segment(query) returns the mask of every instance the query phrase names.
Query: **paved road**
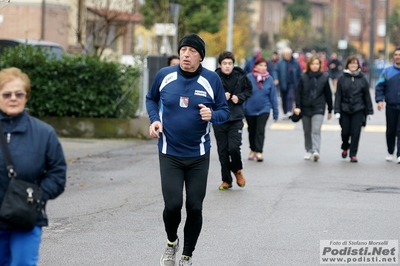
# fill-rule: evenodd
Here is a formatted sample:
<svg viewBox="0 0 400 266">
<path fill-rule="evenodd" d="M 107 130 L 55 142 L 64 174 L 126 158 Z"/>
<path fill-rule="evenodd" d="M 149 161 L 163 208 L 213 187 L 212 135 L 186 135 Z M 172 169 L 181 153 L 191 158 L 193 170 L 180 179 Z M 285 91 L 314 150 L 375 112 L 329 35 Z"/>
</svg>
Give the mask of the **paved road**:
<svg viewBox="0 0 400 266">
<path fill-rule="evenodd" d="M 203 228 L 194 257 L 194 265 L 205 266 L 238 266 L 293 265 L 300 266 L 319 265 L 320 240 L 398 240 L 400 235 L 400 210 L 398 204 L 400 197 L 400 165 L 385 162 L 386 149 L 384 133 L 379 132 L 384 124 L 384 113 L 377 113 L 370 123 L 376 126 L 378 132 L 362 132 L 358 157 L 360 163 L 354 164 L 340 158 L 340 132 L 335 130 L 336 121 L 327 121 L 322 137 L 321 160 L 317 163 L 303 160 L 304 150 L 301 123 L 285 129 L 273 128 L 280 124 L 294 125 L 286 121 L 280 121 L 276 124 L 268 123 L 265 144 L 265 161 L 261 163 L 245 160 L 244 173 L 248 183 L 244 189 L 234 186 L 230 191 L 219 191 L 220 178 L 218 157 L 214 146 L 212 150 L 207 196 L 204 205 L 204 221 Z M 100 265 L 126 266 L 156 266 L 165 245 L 166 238 L 162 221 L 163 200 L 160 190 L 156 141 L 126 140 L 83 140 L 61 139 L 68 160 L 68 182 L 65 193 L 56 200 L 49 203 L 48 212 L 52 224 L 44 230 L 40 266 Z M 246 129 L 244 135 L 243 153 L 245 159 L 249 151 Z M 179 234 L 182 239 L 182 227 Z"/>
</svg>

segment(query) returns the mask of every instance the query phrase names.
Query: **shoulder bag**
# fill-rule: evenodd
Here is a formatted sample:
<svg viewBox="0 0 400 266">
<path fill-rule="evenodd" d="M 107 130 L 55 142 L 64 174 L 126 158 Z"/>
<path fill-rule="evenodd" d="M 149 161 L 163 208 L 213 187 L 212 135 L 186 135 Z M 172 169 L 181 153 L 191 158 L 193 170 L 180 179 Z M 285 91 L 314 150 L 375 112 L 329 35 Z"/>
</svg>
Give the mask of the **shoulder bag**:
<svg viewBox="0 0 400 266">
<path fill-rule="evenodd" d="M 32 230 L 36 224 L 41 207 L 42 190 L 37 184 L 17 179 L 17 174 L 14 170 L 12 159 L 5 139 L 3 129 L 0 121 L 0 142 L 7 170 L 8 176 L 10 179 L 9 185 L 0 208 L 0 219 L 10 225 L 16 228 L 28 230 Z"/>
</svg>

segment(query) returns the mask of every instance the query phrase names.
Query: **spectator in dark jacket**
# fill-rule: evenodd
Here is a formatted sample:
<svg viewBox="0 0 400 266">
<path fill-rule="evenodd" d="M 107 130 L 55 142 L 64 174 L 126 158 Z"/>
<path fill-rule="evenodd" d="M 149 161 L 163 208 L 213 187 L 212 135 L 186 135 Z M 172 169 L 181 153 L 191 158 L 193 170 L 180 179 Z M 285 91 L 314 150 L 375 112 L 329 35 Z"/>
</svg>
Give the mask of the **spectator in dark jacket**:
<svg viewBox="0 0 400 266">
<path fill-rule="evenodd" d="M 43 191 L 42 201 L 43 206 L 38 218 L 36 225 L 31 231 L 25 231 L 0 219 L 0 265 L 36 265 L 39 258 L 39 245 L 41 241 L 42 227 L 49 225 L 45 210 L 47 200 L 54 199 L 64 191 L 66 180 L 66 163 L 61 145 L 53 128 L 41 121 L 30 116 L 24 109 L 30 93 L 30 78 L 18 68 L 8 68 L 0 71 L 0 119 L 14 165 L 14 169 L 19 179 L 33 183 L 38 182 Z M 0 152 L 0 204 L 2 203 L 10 180 L 7 173 L 3 152 Z"/>
<path fill-rule="evenodd" d="M 350 162 L 357 162 L 357 153 L 361 130 L 362 126 L 365 125 L 366 117 L 372 120 L 373 110 L 369 88 L 369 84 L 365 76 L 361 71 L 361 66 L 359 60 L 356 56 L 350 56 L 347 60 L 343 74 L 338 81 L 334 109 L 336 118 L 339 118 L 342 129 L 341 135 L 342 141 L 341 150 L 342 148 L 342 158 L 346 158 L 348 154 L 348 150 L 350 150 Z"/>
<path fill-rule="evenodd" d="M 329 60 L 328 65 L 329 72 L 328 72 L 332 81 L 332 89 L 335 94 L 336 91 L 338 78 L 342 75 L 342 71 L 343 67 L 341 62 L 338 58 L 337 54 L 336 53 L 332 53 Z"/>
<path fill-rule="evenodd" d="M 331 119 L 332 105 L 332 95 L 329 83 L 329 75 L 323 72 L 321 59 L 316 56 L 311 56 L 308 60 L 306 65 L 305 72 L 301 77 L 296 92 L 296 107 L 293 114 L 298 115 L 302 114 L 302 120 L 304 133 L 306 154 L 303 159 L 309 160 L 312 158 L 315 162 L 319 160 L 320 156 L 321 136 L 321 131 L 326 105 L 328 106 L 328 119 Z"/>
<path fill-rule="evenodd" d="M 220 76 L 225 92 L 226 99 L 228 103 L 230 114 L 228 121 L 222 124 L 213 124 L 214 133 L 217 143 L 219 159 L 221 165 L 222 183 L 218 189 L 225 190 L 232 187 L 232 179 L 231 172 L 233 172 L 236 178 L 236 182 L 239 187 L 245 187 L 245 179 L 242 172 L 243 164 L 241 155 L 242 135 L 244 112 L 243 104 L 252 94 L 252 90 L 250 82 L 246 76 L 246 72 L 240 68 L 234 66 L 235 60 L 234 54 L 229 51 L 225 51 L 219 54 L 218 61 L 220 67 L 216 69 L 216 73 Z"/>
<path fill-rule="evenodd" d="M 286 48 L 283 52 L 283 58 L 279 60 L 274 69 L 273 75 L 275 85 L 278 86 L 279 85 L 280 94 L 282 102 L 282 106 L 284 114 L 284 119 L 289 118 L 292 114 L 293 105 L 294 101 L 295 93 L 295 89 L 298 85 L 300 77 L 302 73 L 301 68 L 297 60 L 293 58 L 292 54 L 294 54 L 290 48 Z"/>
<path fill-rule="evenodd" d="M 396 145 L 396 138 L 397 140 L 397 163 L 400 163 L 400 88 L 399 84 L 400 74 L 400 46 L 394 50 L 394 64 L 390 67 L 384 69 L 377 83 L 375 93 L 375 99 L 379 111 L 384 109 L 384 100 L 386 103 L 386 138 L 388 155 L 386 157 L 386 161 L 393 161 L 393 156 Z"/>
<path fill-rule="evenodd" d="M 270 59 L 271 60 L 268 60 L 267 64 L 268 72 L 272 74 L 274 71 L 274 69 L 279 60 L 279 53 L 276 51 L 274 51 Z"/>
<path fill-rule="evenodd" d="M 168 55 L 167 61 L 167 65 L 169 66 L 173 66 L 179 64 L 180 60 L 179 56 L 177 55 L 170 55 L 169 57 Z"/>
<path fill-rule="evenodd" d="M 248 59 L 247 59 L 245 64 L 244 69 L 247 73 L 251 73 L 252 72 L 255 60 L 263 56 L 260 49 L 255 49 L 252 57 Z"/>
</svg>

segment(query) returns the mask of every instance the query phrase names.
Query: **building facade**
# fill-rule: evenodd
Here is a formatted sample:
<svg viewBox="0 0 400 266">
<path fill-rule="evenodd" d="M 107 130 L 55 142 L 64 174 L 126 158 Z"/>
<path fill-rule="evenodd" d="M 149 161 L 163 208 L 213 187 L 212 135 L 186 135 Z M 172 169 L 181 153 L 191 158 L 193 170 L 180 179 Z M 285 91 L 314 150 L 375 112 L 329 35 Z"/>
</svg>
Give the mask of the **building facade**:
<svg viewBox="0 0 400 266">
<path fill-rule="evenodd" d="M 84 50 L 91 51 L 91 47 L 102 44 L 105 38 L 109 41 L 113 41 L 113 44 L 107 49 L 106 54 L 119 56 L 125 54 L 132 54 L 134 43 L 134 25 L 141 22 L 142 18 L 140 14 L 134 13 L 133 5 L 137 2 L 128 0 L 115 0 L 111 1 L 101 0 L 11 0 L 10 3 L 3 4 L 0 8 L 0 16 L 2 16 L 2 22 L 0 26 L 0 38 L 16 38 L 40 40 L 52 41 L 61 44 L 66 51 L 71 52 L 80 52 Z M 107 37 L 101 36 L 100 30 L 105 27 L 105 22 L 109 23 Z M 93 30 L 97 30 L 97 34 L 91 34 Z M 93 39 L 97 35 L 98 40 Z"/>
<path fill-rule="evenodd" d="M 253 28 L 256 34 L 255 40 L 255 44 L 259 44 L 259 36 L 263 34 L 267 34 L 270 41 L 275 42 L 274 36 L 280 32 L 280 24 L 285 17 L 287 5 L 293 3 L 293 0 L 257 0 L 253 5 L 253 10 L 255 11 L 253 15 Z M 311 23 L 315 30 L 321 31 L 324 25 L 326 15 L 325 15 L 330 3 L 329 0 L 309 0 L 311 7 L 311 12 L 312 16 Z"/>
<path fill-rule="evenodd" d="M 332 22 L 332 38 L 336 43 L 340 40 L 344 40 L 355 47 L 359 52 L 369 57 L 370 41 L 372 36 L 374 44 L 374 52 L 375 56 L 380 53 L 384 53 L 385 48 L 386 26 L 386 13 L 390 15 L 395 7 L 395 0 L 373 0 L 375 7 L 373 10 L 375 14 L 371 14 L 371 0 L 354 0 L 350 1 L 346 0 L 331 0 L 331 17 L 329 18 Z M 372 23 L 374 28 L 374 35 L 371 36 L 370 31 Z M 376 17 L 372 21 L 371 25 L 371 18 Z"/>
<path fill-rule="evenodd" d="M 361 53 L 365 55 L 369 55 L 370 39 L 371 11 L 371 0 L 310 0 L 312 18 L 311 23 L 315 30 L 321 32 L 323 31 L 326 38 L 330 40 L 332 44 L 332 50 L 337 50 L 337 46 L 340 40 L 344 40 L 350 45 L 354 46 Z M 293 0 L 257 0 L 253 5 L 253 28 L 256 35 L 254 41 L 254 46 L 257 47 L 259 43 L 259 36 L 264 33 L 268 34 L 270 40 L 276 41 L 273 37 L 280 32 L 280 24 L 285 16 L 287 5 L 293 3 Z M 384 52 L 386 31 L 386 11 L 390 16 L 395 6 L 395 0 L 373 0 L 375 3 L 374 14 L 375 18 L 374 23 L 374 53 L 376 54 Z M 328 26 L 324 30 L 324 24 Z"/>
</svg>

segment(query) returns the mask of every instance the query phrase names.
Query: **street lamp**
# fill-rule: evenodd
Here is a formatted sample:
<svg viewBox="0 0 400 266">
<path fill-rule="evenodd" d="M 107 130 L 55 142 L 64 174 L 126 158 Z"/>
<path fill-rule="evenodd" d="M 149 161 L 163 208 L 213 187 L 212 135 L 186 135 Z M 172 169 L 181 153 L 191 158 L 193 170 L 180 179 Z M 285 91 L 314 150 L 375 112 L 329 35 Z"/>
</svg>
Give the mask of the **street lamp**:
<svg viewBox="0 0 400 266">
<path fill-rule="evenodd" d="M 178 20 L 180 8 L 180 4 L 176 3 L 170 3 L 170 11 L 173 17 L 175 28 L 175 32 L 173 40 L 173 48 L 175 53 L 177 52 L 177 48 L 178 26 Z"/>
<path fill-rule="evenodd" d="M 227 43 L 226 50 L 228 51 L 232 51 L 232 44 L 233 26 L 234 7 L 234 0 L 228 0 L 228 26 Z"/>
</svg>

